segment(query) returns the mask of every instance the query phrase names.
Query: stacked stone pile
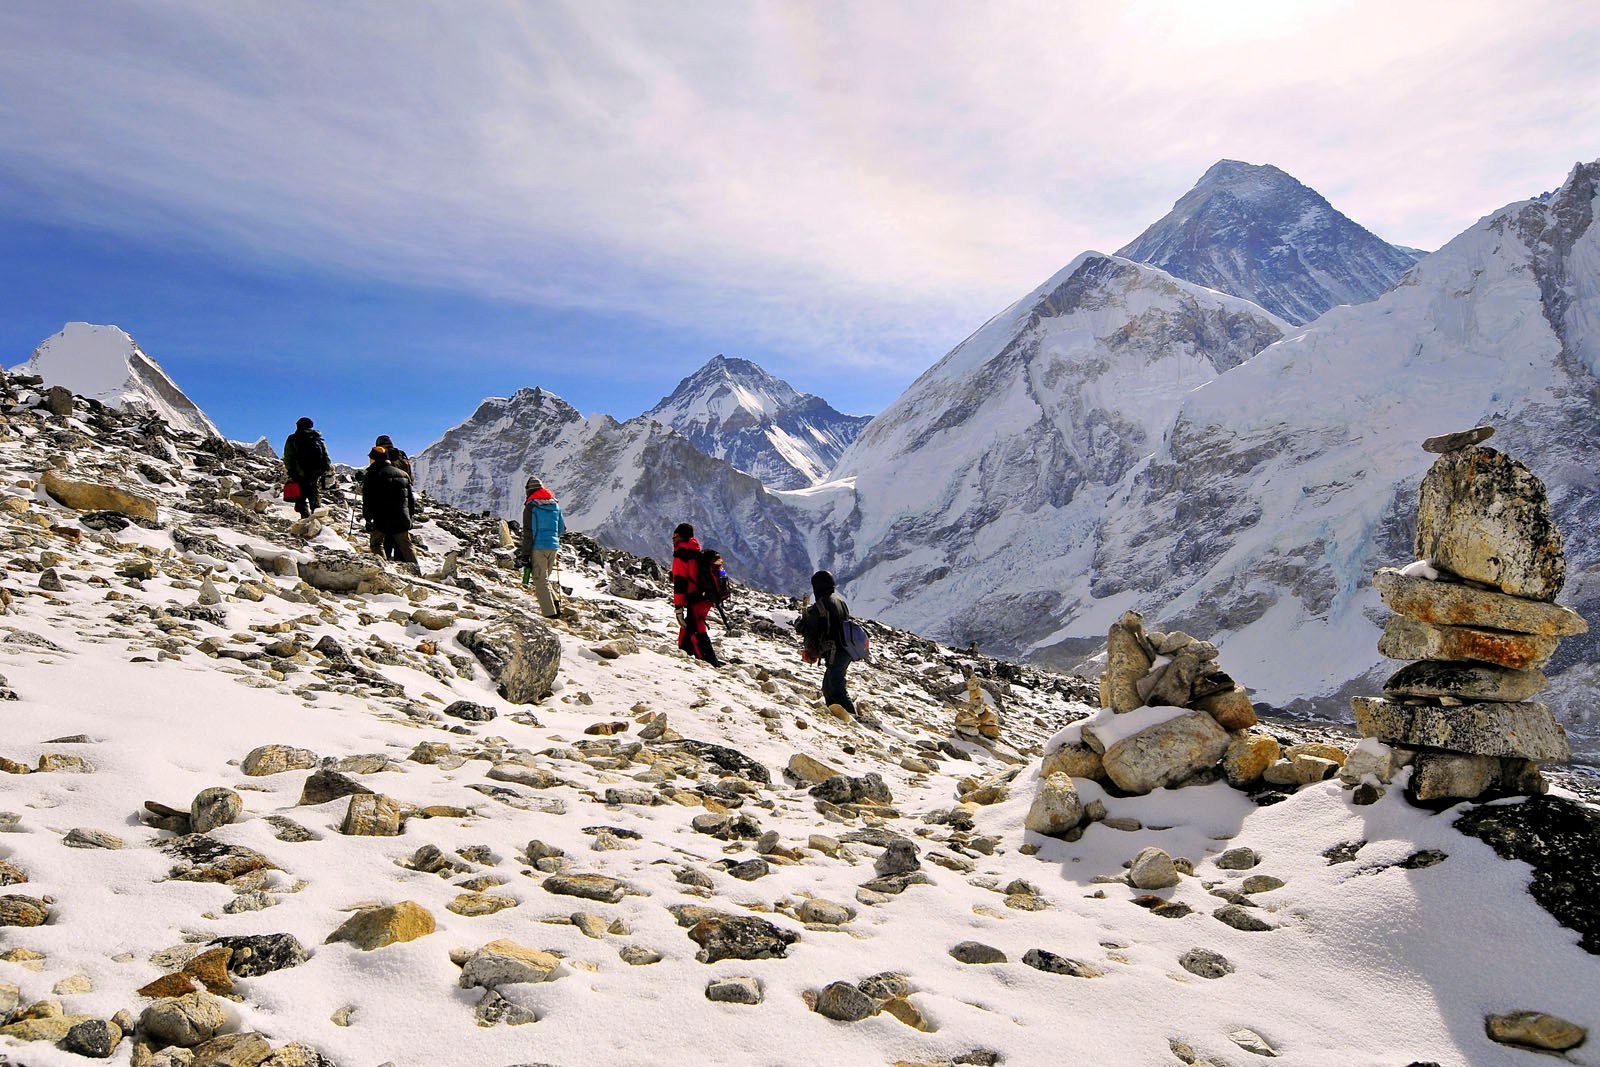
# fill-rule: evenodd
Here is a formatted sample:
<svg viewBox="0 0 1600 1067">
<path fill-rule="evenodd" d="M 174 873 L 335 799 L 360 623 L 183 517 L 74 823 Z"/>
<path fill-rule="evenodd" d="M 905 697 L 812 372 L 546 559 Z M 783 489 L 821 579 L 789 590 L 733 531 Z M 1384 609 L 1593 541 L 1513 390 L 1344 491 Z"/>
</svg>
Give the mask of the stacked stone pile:
<svg viewBox="0 0 1600 1067">
<path fill-rule="evenodd" d="M 1146 632 L 1141 614 L 1129 610 L 1108 631 L 1106 668 L 1099 689 L 1102 712 L 1078 726 L 1043 759 L 1038 813 L 1028 827 L 1042 833 L 1061 833 L 1069 805 L 1061 801 L 1074 777 L 1106 782 L 1125 793 L 1142 794 L 1163 787 L 1227 779 L 1235 787 L 1250 788 L 1278 767 L 1277 784 L 1298 784 L 1326 777 L 1338 768 L 1337 761 L 1320 760 L 1309 778 L 1290 752 L 1287 760 L 1276 739 L 1248 731 L 1258 721 L 1247 691 L 1219 667 L 1217 645 L 1180 632 Z"/>
<path fill-rule="evenodd" d="M 1547 684 L 1543 669 L 1563 636 L 1585 633 L 1588 625 L 1577 613 L 1554 603 L 1567 577 L 1563 537 L 1552 521 L 1545 487 L 1522 463 L 1480 443 L 1494 433 L 1490 426 L 1424 441 L 1424 449 L 1441 454 L 1421 484 L 1415 545 L 1418 564 L 1376 572 L 1375 583 L 1385 603 L 1397 613 L 1388 623 L 1378 649 L 1389 658 L 1412 661 L 1385 682 L 1383 697 L 1355 697 L 1352 704 L 1359 732 L 1383 744 L 1362 746 L 1376 772 L 1412 762 L 1411 797 L 1422 802 L 1545 792 L 1540 763 L 1568 761 L 1571 754 L 1566 735 L 1549 706 L 1531 699 Z"/>
</svg>

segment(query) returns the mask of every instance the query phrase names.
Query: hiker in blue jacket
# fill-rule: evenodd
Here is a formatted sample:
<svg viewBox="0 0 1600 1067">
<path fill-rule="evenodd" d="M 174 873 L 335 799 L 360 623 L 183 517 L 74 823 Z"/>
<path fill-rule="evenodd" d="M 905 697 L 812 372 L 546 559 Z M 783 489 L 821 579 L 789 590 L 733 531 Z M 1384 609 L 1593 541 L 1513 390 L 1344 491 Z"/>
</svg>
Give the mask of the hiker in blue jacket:
<svg viewBox="0 0 1600 1067">
<path fill-rule="evenodd" d="M 518 550 L 518 557 L 523 566 L 531 570 L 531 577 L 543 617 L 553 618 L 559 615 L 550 586 L 550 576 L 556 565 L 561 535 L 565 532 L 565 525 L 559 503 L 538 477 L 529 477 L 525 485 L 526 497 L 523 508 Z"/>
</svg>

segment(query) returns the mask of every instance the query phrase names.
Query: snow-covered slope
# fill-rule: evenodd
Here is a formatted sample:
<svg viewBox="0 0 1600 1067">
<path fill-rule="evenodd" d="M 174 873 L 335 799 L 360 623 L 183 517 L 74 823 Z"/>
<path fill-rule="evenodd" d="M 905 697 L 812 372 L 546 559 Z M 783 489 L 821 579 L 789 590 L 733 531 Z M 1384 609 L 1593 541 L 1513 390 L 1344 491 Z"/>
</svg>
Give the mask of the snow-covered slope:
<svg viewBox="0 0 1600 1067">
<path fill-rule="evenodd" d="M 1024 650 L 1056 628 L 1062 596 L 1087 566 L 1094 531 L 1112 488 L 1156 447 L 1185 395 L 1281 337 L 1288 325 L 1246 301 L 1186 283 L 1148 266 L 1090 251 L 966 339 L 869 425 L 835 470 L 839 483 L 817 494 L 821 528 L 832 532 L 831 559 L 848 577 L 851 594 L 863 611 L 954 642 L 978 641 L 986 648 Z"/>
<path fill-rule="evenodd" d="M 611 545 L 660 559 L 670 555 L 670 532 L 679 522 L 693 522 L 705 544 L 721 549 L 737 580 L 774 589 L 805 589 L 809 578 L 808 557 L 793 509 L 756 479 L 697 449 L 686 437 L 652 418 L 639 417 L 622 424 L 606 415 L 585 417 L 560 397 L 541 389 L 521 389 L 510 398 L 487 398 L 473 415 L 416 456 L 418 485 L 445 502 L 510 518 L 520 517 L 525 477 L 538 474 L 561 501 L 568 528 L 589 533 Z"/>
<path fill-rule="evenodd" d="M 121 410 L 143 411 L 159 416 L 175 428 L 210 436 L 221 436 L 214 424 L 181 390 L 154 359 L 150 358 L 127 333 L 115 326 L 72 322 L 40 345 L 25 364 L 11 368 L 12 373 L 41 376 L 46 385 L 58 385 Z"/>
<path fill-rule="evenodd" d="M 1600 617 L 1600 544 L 1590 535 L 1600 521 L 1600 385 L 1600 228 L 1593 226 L 1600 162 L 1578 166 L 1556 193 L 1505 208 L 1479 222 L 1412 270 L 1401 285 L 1370 305 L 1338 308 L 1189 396 L 1154 460 L 1112 501 L 1087 574 L 1066 610 L 1076 618 L 1069 635 L 1093 641 L 1105 611 L 1133 605 L 1198 633 L 1217 634 L 1230 668 L 1263 698 L 1280 704 L 1316 698 L 1336 713 L 1341 701 L 1326 698 L 1353 683 L 1369 690 L 1386 669 L 1375 649 L 1377 599 L 1367 583 L 1375 566 L 1409 562 L 1416 487 L 1432 458 L 1418 447 L 1423 436 L 1489 422 L 1500 429 L 1491 444 L 1525 461 L 1549 486 L 1558 522 L 1568 534 L 1570 578 L 1562 599 L 1594 618 Z M 1596 639 L 1588 636 L 1565 642 L 1553 669 L 1569 669 L 1555 691 L 1595 682 Z M 1592 731 L 1588 698 L 1564 703 L 1569 725 Z"/>
<path fill-rule="evenodd" d="M 752 362 L 718 355 L 695 373 L 683 379 L 675 390 L 645 415 L 679 431 L 704 453 L 719 458 L 775 489 L 797 489 L 820 482 L 871 417 L 840 414 L 820 397 L 801 393 Z"/>
<path fill-rule="evenodd" d="M 1390 288 L 1425 252 L 1386 243 L 1335 209 L 1321 195 L 1274 166 L 1223 160 L 1214 165 L 1170 211 L 1117 254 L 1157 266 L 1180 278 L 1254 301 L 1292 323 L 1308 323 L 1335 305 L 1366 303 Z"/>
<path fill-rule="evenodd" d="M 668 601 L 620 599 L 605 590 L 624 574 L 667 587 L 648 565 L 575 537 L 563 549 L 564 617 L 548 626 L 522 619 L 538 656 L 512 661 L 475 641 L 531 607 L 491 523 L 439 506 L 418 533 L 423 575 L 348 551 L 363 540 L 338 506 L 310 543 L 293 532 L 274 460 L 114 416 L 82 430 L 12 397 L 0 379 L 0 403 L 12 432 L 0 441 L 0 571 L 9 604 L 1 622 L 0 807 L 0 895 L 8 922 L 31 913 L 45 924 L 0 926 L 0 1062 L 31 1067 L 188 1063 L 193 1043 L 195 1064 L 688 1067 L 1235 1064 L 1270 1061 L 1304 1067 L 1420 1063 L 1534 1067 L 1551 1059 L 1490 1041 L 1484 1016 L 1521 1009 L 1554 1013 L 1596 1033 L 1600 928 L 1577 929 L 1595 812 L 1570 796 L 1468 807 L 1465 817 L 1503 819 L 1541 846 L 1539 874 L 1457 829 L 1464 817 L 1408 807 L 1400 780 L 1365 807 L 1333 780 L 1252 797 L 1219 782 L 1127 798 L 1078 778 L 1080 800 L 1104 811 L 1073 841 L 1027 831 L 1045 738 L 1087 711 L 1080 683 L 874 628 L 878 662 L 851 670 L 851 687 L 881 728 L 835 718 L 817 704 L 819 668 L 799 664 L 788 602 L 753 594 L 730 605 L 739 634 L 717 633 L 729 665 L 715 670 L 676 651 Z M 124 523 L 26 489 L 61 457 L 85 481 L 162 478 L 156 518 Z M 992 748 L 951 738 L 952 703 L 969 671 L 1003 704 L 1003 745 Z M 822 765 L 873 785 L 873 804 L 830 803 L 785 769 Z M 547 663 L 552 693 L 535 705 L 507 700 L 494 675 Z M 1165 888 L 1135 888 L 1126 866 L 1147 847 L 1180 860 Z M 228 994 L 188 993 L 180 1006 L 136 992 L 152 981 L 188 989 L 179 968 Z M 830 984 L 842 1008 L 881 992 L 847 1022 L 813 1009 Z M 514 943 L 494 969 L 461 962 L 501 939 Z M 98 1032 L 114 1047 L 97 1060 L 70 1051 Z M 222 814 L 204 834 L 179 837 L 192 812 Z M 1594 1036 L 1559 1062 L 1597 1067 Z M 382 925 L 368 909 L 403 907 L 410 922 Z M 332 936 L 356 916 L 371 940 Z M 1565 896 L 1567 927 L 1538 902 Z M 215 939 L 236 941 L 221 973 Z M 363 805 L 393 820 L 353 820 Z M 328 499 L 354 491 L 341 474 Z"/>
</svg>

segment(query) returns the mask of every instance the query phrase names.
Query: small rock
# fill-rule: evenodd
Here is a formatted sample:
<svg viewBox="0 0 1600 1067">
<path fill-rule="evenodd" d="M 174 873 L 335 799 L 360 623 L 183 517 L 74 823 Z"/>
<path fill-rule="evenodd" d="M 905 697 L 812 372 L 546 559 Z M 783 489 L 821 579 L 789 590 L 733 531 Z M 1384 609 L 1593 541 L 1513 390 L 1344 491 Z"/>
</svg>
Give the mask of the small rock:
<svg viewBox="0 0 1600 1067">
<path fill-rule="evenodd" d="M 781 928 L 764 919 L 754 916 L 711 916 L 696 922 L 688 931 L 688 936 L 701 947 L 696 957 L 702 963 L 714 963 L 724 959 L 756 960 L 784 958 L 790 945 L 800 938 L 798 934 Z"/>
<path fill-rule="evenodd" d="M 1229 1039 L 1245 1051 L 1268 1058 L 1275 1058 L 1278 1054 L 1277 1050 L 1263 1037 L 1251 1029 L 1241 1028 L 1228 1034 Z"/>
<path fill-rule="evenodd" d="M 1162 849 L 1155 847 L 1150 847 L 1141 851 L 1132 862 L 1129 874 L 1130 883 L 1137 889 L 1152 890 L 1171 887 L 1179 884 L 1179 877 L 1172 857 Z"/>
<path fill-rule="evenodd" d="M 146 1007 L 139 1020 L 139 1030 L 146 1036 L 164 1044 L 192 1048 L 212 1038 L 227 1022 L 227 1015 L 220 1001 L 209 993 L 197 991 L 173 998 L 158 1000 Z"/>
<path fill-rule="evenodd" d="M 89 849 L 121 850 L 126 846 L 121 838 L 103 831 L 86 828 L 74 828 L 65 835 L 62 843 L 69 847 Z"/>
<path fill-rule="evenodd" d="M 1245 878 L 1241 885 L 1242 891 L 1247 894 L 1253 894 L 1267 892 L 1280 888 L 1286 884 L 1283 880 L 1269 875 L 1253 875 Z"/>
<path fill-rule="evenodd" d="M 241 763 L 241 772 L 248 776 L 267 776 L 292 770 L 310 769 L 317 765 L 316 754 L 309 750 L 278 744 L 269 744 L 252 749 Z"/>
<path fill-rule="evenodd" d="M 208 833 L 213 829 L 226 825 L 236 820 L 243 810 L 243 801 L 241 796 L 233 790 L 222 787 L 213 787 L 202 790 L 193 800 L 190 807 L 190 829 L 192 833 Z"/>
<path fill-rule="evenodd" d="M 91 1019 L 74 1024 L 56 1046 L 64 1051 L 89 1058 L 108 1059 L 122 1039 L 123 1031 L 117 1024 L 105 1020 Z M 4 1015 L 0 1012 L 0 1021 L 4 1021 Z"/>
<path fill-rule="evenodd" d="M 619 950 L 618 954 L 620 959 L 631 966 L 643 966 L 660 962 L 663 958 L 662 953 L 646 947 L 637 945 L 628 945 Z"/>
<path fill-rule="evenodd" d="M 20 895 L 0 896 L 0 927 L 32 927 L 44 925 L 50 916 L 47 900 Z"/>
<path fill-rule="evenodd" d="M 839 1021 L 852 1022 L 867 1018 L 876 1011 L 877 1005 L 856 986 L 848 982 L 836 981 L 827 986 L 817 994 L 815 1011 L 825 1017 Z"/>
<path fill-rule="evenodd" d="M 1046 950 L 1035 948 L 1029 950 L 1024 956 L 1022 962 L 1029 967 L 1048 973 L 1083 978 L 1093 978 L 1102 976 L 1104 972 L 1094 966 L 1067 958 Z"/>
<path fill-rule="evenodd" d="M 596 874 L 556 874 L 544 879 L 541 885 L 547 892 L 610 903 L 618 903 L 626 894 L 627 886 L 616 879 Z"/>
<path fill-rule="evenodd" d="M 1213 916 L 1227 925 L 1244 932 L 1260 932 L 1276 929 L 1271 924 L 1260 918 L 1249 909 L 1236 904 L 1228 904 L 1214 911 Z"/>
<path fill-rule="evenodd" d="M 950 948 L 948 954 L 963 964 L 990 964 L 1007 962 L 1007 957 L 1004 952 L 997 948 L 973 941 L 963 941 Z"/>
<path fill-rule="evenodd" d="M 1083 805 L 1070 776 L 1063 773 L 1054 773 L 1043 779 L 1026 816 L 1024 825 L 1027 830 L 1046 835 L 1057 835 L 1077 826 L 1083 820 Z"/>
<path fill-rule="evenodd" d="M 392 798 L 368 792 L 351 796 L 345 817 L 340 829 L 341 833 L 352 836 L 398 836 L 402 831 L 402 813 L 397 803 Z"/>
<path fill-rule="evenodd" d="M 1499 1043 L 1541 1050 L 1563 1052 L 1581 1045 L 1587 1038 L 1587 1029 L 1559 1017 L 1536 1011 L 1517 1011 L 1507 1014 L 1491 1015 L 1486 1018 L 1486 1029 L 1489 1037 Z"/>
<path fill-rule="evenodd" d="M 875 862 L 874 869 L 879 875 L 888 876 L 911 873 L 920 869 L 919 849 L 913 842 L 905 838 L 896 837 L 892 840 Z"/>
<path fill-rule="evenodd" d="M 1225 870 L 1248 870 L 1259 864 L 1261 857 L 1255 850 L 1247 847 L 1238 847 L 1228 849 L 1216 858 L 1215 864 L 1218 869 Z"/>
<path fill-rule="evenodd" d="M 434 932 L 436 928 L 435 918 L 427 909 L 413 901 L 407 900 L 394 904 L 361 909 L 353 914 L 328 936 L 325 943 L 347 942 L 364 951 L 372 951 L 389 945 L 413 940 Z"/>
<path fill-rule="evenodd" d="M 464 964 L 459 981 L 461 988 L 483 987 L 491 989 L 504 984 L 551 981 L 566 973 L 560 958 L 551 953 L 533 949 L 504 939 L 490 942 L 474 952 Z"/>
<path fill-rule="evenodd" d="M 764 995 L 763 987 L 757 978 L 744 976 L 712 979 L 706 986 L 705 995 L 707 999 L 714 1002 L 749 1005 L 754 1005 L 762 1003 Z"/>
<path fill-rule="evenodd" d="M 228 966 L 229 972 L 238 977 L 250 978 L 296 966 L 310 958 L 308 953 L 293 935 L 284 933 L 253 935 L 217 937 L 209 944 L 229 948 L 233 951 Z"/>
<path fill-rule="evenodd" d="M 1210 979 L 1218 979 L 1234 972 L 1235 968 L 1232 963 L 1219 953 L 1206 949 L 1195 947 L 1184 953 L 1179 960 L 1180 965 L 1186 970 L 1200 977 Z"/>
<path fill-rule="evenodd" d="M 266 1039 L 256 1032 L 217 1035 L 196 1048 L 191 1067 L 258 1067 L 273 1057 L 273 1049 Z"/>
<path fill-rule="evenodd" d="M 855 910 L 845 905 L 818 898 L 810 898 L 803 901 L 797 910 L 797 915 L 803 922 L 834 926 L 846 924 L 854 919 L 856 915 Z"/>
<path fill-rule="evenodd" d="M 320 805 L 339 798 L 360 794 L 371 794 L 372 790 L 344 774 L 330 768 L 320 768 L 306 778 L 298 804 L 303 806 Z"/>
</svg>

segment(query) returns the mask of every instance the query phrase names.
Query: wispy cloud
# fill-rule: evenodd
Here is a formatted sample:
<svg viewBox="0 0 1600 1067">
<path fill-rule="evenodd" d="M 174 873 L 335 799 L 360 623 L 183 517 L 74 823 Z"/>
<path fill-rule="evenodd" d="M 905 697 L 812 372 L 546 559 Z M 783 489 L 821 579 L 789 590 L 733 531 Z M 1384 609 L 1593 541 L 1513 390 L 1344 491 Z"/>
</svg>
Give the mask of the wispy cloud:
<svg viewBox="0 0 1600 1067">
<path fill-rule="evenodd" d="M 560 307 L 622 311 L 703 328 L 710 324 L 824 359 L 933 361 L 925 346 L 949 342 L 1088 247 L 1110 250 L 1140 232 L 1220 156 L 1275 163 L 1321 190 L 1338 206 L 1388 239 L 1432 248 L 1487 210 L 1552 185 L 1575 159 L 1600 155 L 1600 9 L 1590 4 L 1457 2 L 988 3 L 736 4 L 495 3 L 322 5 L 181 0 L 122 6 L 23 1 L 0 6 L 0 166 L 31 199 L 11 209 L 150 235 L 181 234 L 366 274 Z"/>
</svg>

